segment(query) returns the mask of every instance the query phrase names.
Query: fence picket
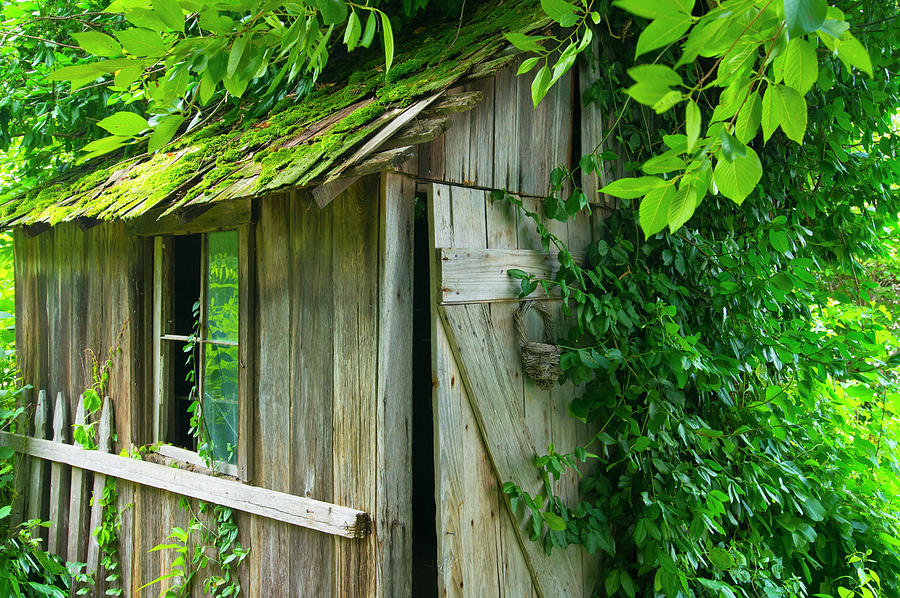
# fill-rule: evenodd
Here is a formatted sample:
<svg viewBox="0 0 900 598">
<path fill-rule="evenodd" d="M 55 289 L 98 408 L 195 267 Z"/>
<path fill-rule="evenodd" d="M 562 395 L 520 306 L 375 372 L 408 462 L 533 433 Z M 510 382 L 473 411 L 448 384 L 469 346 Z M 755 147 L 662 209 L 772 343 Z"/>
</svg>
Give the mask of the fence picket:
<svg viewBox="0 0 900 598">
<path fill-rule="evenodd" d="M 14 527 L 23 521 L 23 517 L 26 510 L 26 499 L 28 484 L 30 478 L 29 474 L 33 463 L 39 467 L 40 461 L 23 455 L 19 455 L 16 471 L 14 471 L 15 479 L 15 495 L 10 516 L 10 528 Z M 17 430 L 22 434 L 27 434 L 27 408 L 17 419 Z M 20 399 L 18 404 L 28 407 L 31 403 L 31 394 L 29 389 L 23 389 Z"/>
<path fill-rule="evenodd" d="M 106 482 L 106 476 L 98 473 L 94 477 L 91 507 L 91 514 L 89 527 L 90 531 L 87 559 L 88 570 L 95 572 L 95 580 L 98 585 L 102 579 L 99 569 L 99 545 L 96 538 L 93 534 L 102 523 L 102 508 L 100 503 Z M 99 423 L 97 451 L 109 453 L 111 448 L 112 419 L 109 396 L 103 402 Z"/>
<path fill-rule="evenodd" d="M 67 505 L 67 495 L 69 487 L 69 467 L 60 463 L 54 462 L 51 465 L 49 518 L 50 522 L 49 535 L 47 546 L 49 552 L 62 556 L 61 552 L 66 547 L 68 522 Z M 60 443 L 65 443 L 68 435 L 68 409 L 66 399 L 62 392 L 58 392 L 57 396 L 53 419 L 53 442 Z"/>
<path fill-rule="evenodd" d="M 85 529 L 85 507 L 84 503 L 88 488 L 89 477 L 88 472 L 80 468 L 72 467 L 70 488 L 67 557 L 69 561 L 83 562 L 85 551 L 84 533 Z M 80 426 L 85 424 L 85 411 L 83 401 L 83 394 L 78 398 L 74 426 Z M 73 445 L 82 448 L 80 443 L 73 441 Z"/>
<path fill-rule="evenodd" d="M 26 519 L 42 519 L 42 500 L 44 494 L 47 462 L 33 457 L 30 475 L 28 501 Z M 40 390 L 35 408 L 33 437 L 41 439 L 47 439 L 48 404 L 45 390 Z"/>
</svg>

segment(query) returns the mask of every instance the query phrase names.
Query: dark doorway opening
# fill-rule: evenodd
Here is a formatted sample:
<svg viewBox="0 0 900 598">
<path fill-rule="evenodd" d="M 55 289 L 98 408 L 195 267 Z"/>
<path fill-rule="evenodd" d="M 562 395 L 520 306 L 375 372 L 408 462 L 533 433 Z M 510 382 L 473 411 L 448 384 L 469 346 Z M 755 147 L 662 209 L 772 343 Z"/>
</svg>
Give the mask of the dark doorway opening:
<svg viewBox="0 0 900 598">
<path fill-rule="evenodd" d="M 437 554 L 433 417 L 432 396 L 431 319 L 430 276 L 429 268 L 430 242 L 428 233 L 426 199 L 422 195 L 416 197 L 416 213 L 414 237 L 413 324 L 413 398 L 412 423 L 412 596 L 430 598 L 438 596 L 437 579 Z"/>
</svg>

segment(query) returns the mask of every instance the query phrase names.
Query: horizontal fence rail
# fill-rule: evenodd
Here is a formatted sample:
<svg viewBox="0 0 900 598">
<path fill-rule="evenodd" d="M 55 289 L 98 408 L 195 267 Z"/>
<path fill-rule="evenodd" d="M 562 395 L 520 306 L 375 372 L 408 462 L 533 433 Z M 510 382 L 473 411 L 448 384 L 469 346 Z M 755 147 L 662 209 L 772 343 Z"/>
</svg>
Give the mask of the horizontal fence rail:
<svg viewBox="0 0 900 598">
<path fill-rule="evenodd" d="M 243 483 L 108 453 L 112 431 L 109 398 L 104 399 L 99 426 L 99 450 L 90 450 L 65 442 L 69 431 L 66 400 L 62 393 L 58 394 L 54 410 L 52 440 L 47 440 L 45 426 L 47 407 L 46 391 L 41 390 L 35 407 L 34 437 L 0 431 L 0 444 L 30 457 L 22 466 L 31 470 L 20 473 L 29 479 L 28 518 L 39 518 L 46 474 L 45 461 L 50 461 L 50 527 L 48 547 L 53 552 L 78 550 L 78 545 L 67 535 L 75 533 L 82 527 L 83 517 L 90 516 L 90 530 L 100 525 L 98 504 L 106 476 L 112 477 L 224 506 L 251 514 L 346 538 L 363 538 L 370 533 L 370 517 L 366 512 L 304 497 L 247 485 Z M 87 514 L 89 474 L 93 474 L 94 509 Z M 93 540 L 88 548 L 89 561 L 97 561 L 97 552 Z M 80 399 L 76 415 L 77 423 L 84 423 L 84 410 Z M 66 555 L 74 560 L 80 555 Z"/>
</svg>

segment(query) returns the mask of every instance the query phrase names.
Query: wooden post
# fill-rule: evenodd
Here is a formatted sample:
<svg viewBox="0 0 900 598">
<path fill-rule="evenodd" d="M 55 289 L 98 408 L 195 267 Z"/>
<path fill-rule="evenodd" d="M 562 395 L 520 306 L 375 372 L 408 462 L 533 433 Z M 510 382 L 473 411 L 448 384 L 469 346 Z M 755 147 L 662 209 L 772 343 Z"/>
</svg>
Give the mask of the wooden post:
<svg viewBox="0 0 900 598">
<path fill-rule="evenodd" d="M 45 462 L 35 458 L 32 462 L 30 473 L 28 493 L 28 503 L 26 517 L 29 520 L 42 518 L 42 501 L 45 485 Z M 33 438 L 47 439 L 47 416 L 48 406 L 46 396 L 46 390 L 40 390 L 35 408 Z"/>
<path fill-rule="evenodd" d="M 100 569 L 100 548 L 94 533 L 102 524 L 102 511 L 101 500 L 107 477 L 102 474 L 95 474 L 94 479 L 91 506 L 91 512 L 89 528 L 90 534 L 87 556 L 87 564 L 88 570 L 94 572 L 95 583 L 99 585 L 102 579 Z M 103 402 L 99 423 L 97 451 L 106 453 L 110 452 L 112 431 L 112 419 L 109 396 Z"/>
<path fill-rule="evenodd" d="M 69 486 L 69 467 L 54 461 L 51 465 L 49 518 L 50 522 L 49 534 L 47 549 L 50 553 L 59 555 L 66 546 L 68 525 L 66 491 Z M 66 399 L 61 391 L 57 396 L 53 420 L 53 442 L 60 443 L 65 443 L 68 426 L 68 409 Z"/>
<path fill-rule="evenodd" d="M 72 467 L 71 472 L 71 478 L 68 515 L 69 523 L 68 527 L 67 560 L 81 562 L 84 557 L 85 521 L 84 504 L 88 486 L 88 473 L 80 468 Z M 75 426 L 83 426 L 85 422 L 85 411 L 83 403 L 84 396 L 79 396 L 74 423 Z M 81 448 L 85 448 L 75 440 L 72 445 Z"/>
</svg>

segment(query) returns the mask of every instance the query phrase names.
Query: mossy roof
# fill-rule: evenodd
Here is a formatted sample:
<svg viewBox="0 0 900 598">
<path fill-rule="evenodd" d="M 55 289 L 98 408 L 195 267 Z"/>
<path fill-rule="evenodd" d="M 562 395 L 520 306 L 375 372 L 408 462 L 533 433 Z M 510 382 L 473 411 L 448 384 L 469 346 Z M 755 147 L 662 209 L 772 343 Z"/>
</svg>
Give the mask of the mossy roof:
<svg viewBox="0 0 900 598">
<path fill-rule="evenodd" d="M 263 118 L 216 122 L 176 142 L 156 154 L 103 162 L 72 171 L 0 206 L 0 225 L 11 226 L 68 221 L 81 217 L 107 220 L 136 218 L 149 212 L 166 214 L 192 206 L 311 185 L 337 175 L 336 169 L 348 167 L 347 158 L 417 100 L 446 90 L 505 46 L 504 31 L 530 31 L 547 23 L 535 0 L 505 0 L 485 3 L 460 22 L 453 21 L 416 28 L 398 42 L 393 68 L 385 77 L 382 56 L 373 50 L 361 64 L 357 54 L 350 55 L 355 67 L 335 65 L 313 91 L 301 99 L 285 101 Z"/>
</svg>

